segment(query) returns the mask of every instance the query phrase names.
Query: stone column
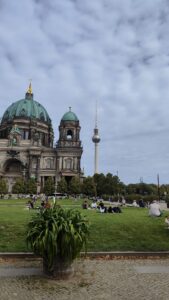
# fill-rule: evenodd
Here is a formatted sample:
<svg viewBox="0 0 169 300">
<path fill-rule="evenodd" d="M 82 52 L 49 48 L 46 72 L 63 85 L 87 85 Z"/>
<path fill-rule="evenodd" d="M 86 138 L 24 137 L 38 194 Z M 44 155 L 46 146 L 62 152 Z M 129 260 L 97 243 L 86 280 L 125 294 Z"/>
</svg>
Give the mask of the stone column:
<svg viewBox="0 0 169 300">
<path fill-rule="evenodd" d="M 38 157 L 37 160 L 37 182 L 40 182 L 40 157 Z"/>
</svg>

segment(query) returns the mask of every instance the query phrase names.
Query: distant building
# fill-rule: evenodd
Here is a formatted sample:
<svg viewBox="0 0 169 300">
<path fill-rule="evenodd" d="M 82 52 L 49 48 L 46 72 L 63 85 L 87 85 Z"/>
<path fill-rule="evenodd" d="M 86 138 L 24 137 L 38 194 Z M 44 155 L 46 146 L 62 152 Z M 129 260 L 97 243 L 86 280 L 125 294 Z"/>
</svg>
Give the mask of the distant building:
<svg viewBox="0 0 169 300">
<path fill-rule="evenodd" d="M 38 102 L 34 100 L 32 90 L 31 83 L 30 85 L 24 99 L 19 100 L 11 104 L 6 110 L 3 115 L 0 126 L 0 177 L 6 179 L 8 186 L 8 192 L 12 193 L 12 187 L 18 178 L 23 178 L 26 180 L 30 178 L 35 178 L 37 181 L 37 192 L 41 192 L 43 188 L 45 181 L 48 177 L 52 177 L 55 183 L 56 188 L 57 190 L 57 182 L 64 176 L 68 183 L 74 175 L 80 179 L 84 176 L 81 170 L 81 162 L 82 148 L 80 138 L 80 130 L 81 128 L 76 114 L 71 111 L 71 107 L 63 116 L 60 122 L 59 129 L 59 138 L 55 147 L 53 144 L 54 135 L 51 120 L 45 108 Z"/>
</svg>

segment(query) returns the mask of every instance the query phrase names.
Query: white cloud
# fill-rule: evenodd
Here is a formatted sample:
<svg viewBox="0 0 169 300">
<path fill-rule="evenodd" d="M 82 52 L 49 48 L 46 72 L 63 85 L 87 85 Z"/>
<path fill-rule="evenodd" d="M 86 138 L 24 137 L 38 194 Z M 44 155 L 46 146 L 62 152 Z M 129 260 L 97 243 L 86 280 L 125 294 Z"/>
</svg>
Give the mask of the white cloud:
<svg viewBox="0 0 169 300">
<path fill-rule="evenodd" d="M 0 20 L 0 84 L 1 116 L 9 104 L 23 97 L 28 84 L 29 77 L 33 79 L 33 87 L 36 100 L 46 107 L 52 120 L 56 138 L 58 138 L 58 125 L 63 114 L 71 106 L 80 119 L 82 128 L 81 137 L 84 145 L 83 164 L 87 175 L 93 173 L 93 164 L 94 146 L 91 141 L 94 125 L 95 103 L 98 99 L 99 125 L 101 138 L 99 170 L 103 173 L 119 171 L 119 174 L 124 181 L 138 181 L 141 176 L 148 181 L 155 181 L 156 172 L 160 173 L 164 182 L 168 182 L 168 143 L 169 121 L 168 115 L 169 107 L 169 68 L 169 41 L 168 37 L 169 17 L 169 5 L 167 0 L 151 0 L 147 1 L 137 0 L 92 0 L 32 1 L 15 2 L 8 0 L 1 1 Z M 56 112 L 52 108 L 56 106 Z"/>
</svg>

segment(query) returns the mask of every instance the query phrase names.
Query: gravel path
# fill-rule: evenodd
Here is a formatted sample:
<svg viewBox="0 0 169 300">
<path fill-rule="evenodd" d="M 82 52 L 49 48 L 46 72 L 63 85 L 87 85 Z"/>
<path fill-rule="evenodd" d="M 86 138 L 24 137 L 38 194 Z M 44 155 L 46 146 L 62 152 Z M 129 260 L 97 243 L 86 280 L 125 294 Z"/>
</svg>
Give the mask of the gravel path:
<svg viewBox="0 0 169 300">
<path fill-rule="evenodd" d="M 0 259 L 0 300 L 55 300 L 53 299 L 62 300 L 119 300 L 123 299 L 130 300 L 169 300 L 169 259 L 157 259 L 151 260 L 147 259 L 143 260 L 135 260 L 127 259 L 123 260 L 95 259 L 91 260 L 87 259 L 81 259 L 76 261 L 74 265 L 75 269 L 75 273 L 73 277 L 68 280 L 51 280 L 42 276 L 41 261 L 23 260 L 8 260 Z"/>
</svg>

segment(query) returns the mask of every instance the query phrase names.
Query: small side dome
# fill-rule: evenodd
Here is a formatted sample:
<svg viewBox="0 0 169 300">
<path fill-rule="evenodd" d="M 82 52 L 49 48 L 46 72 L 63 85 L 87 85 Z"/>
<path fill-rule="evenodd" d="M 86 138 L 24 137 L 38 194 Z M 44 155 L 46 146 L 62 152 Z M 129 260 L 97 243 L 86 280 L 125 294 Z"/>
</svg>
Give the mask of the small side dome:
<svg viewBox="0 0 169 300">
<path fill-rule="evenodd" d="M 75 113 L 71 111 L 71 107 L 69 107 L 69 111 L 64 114 L 61 120 L 62 121 L 79 121 Z"/>
</svg>

